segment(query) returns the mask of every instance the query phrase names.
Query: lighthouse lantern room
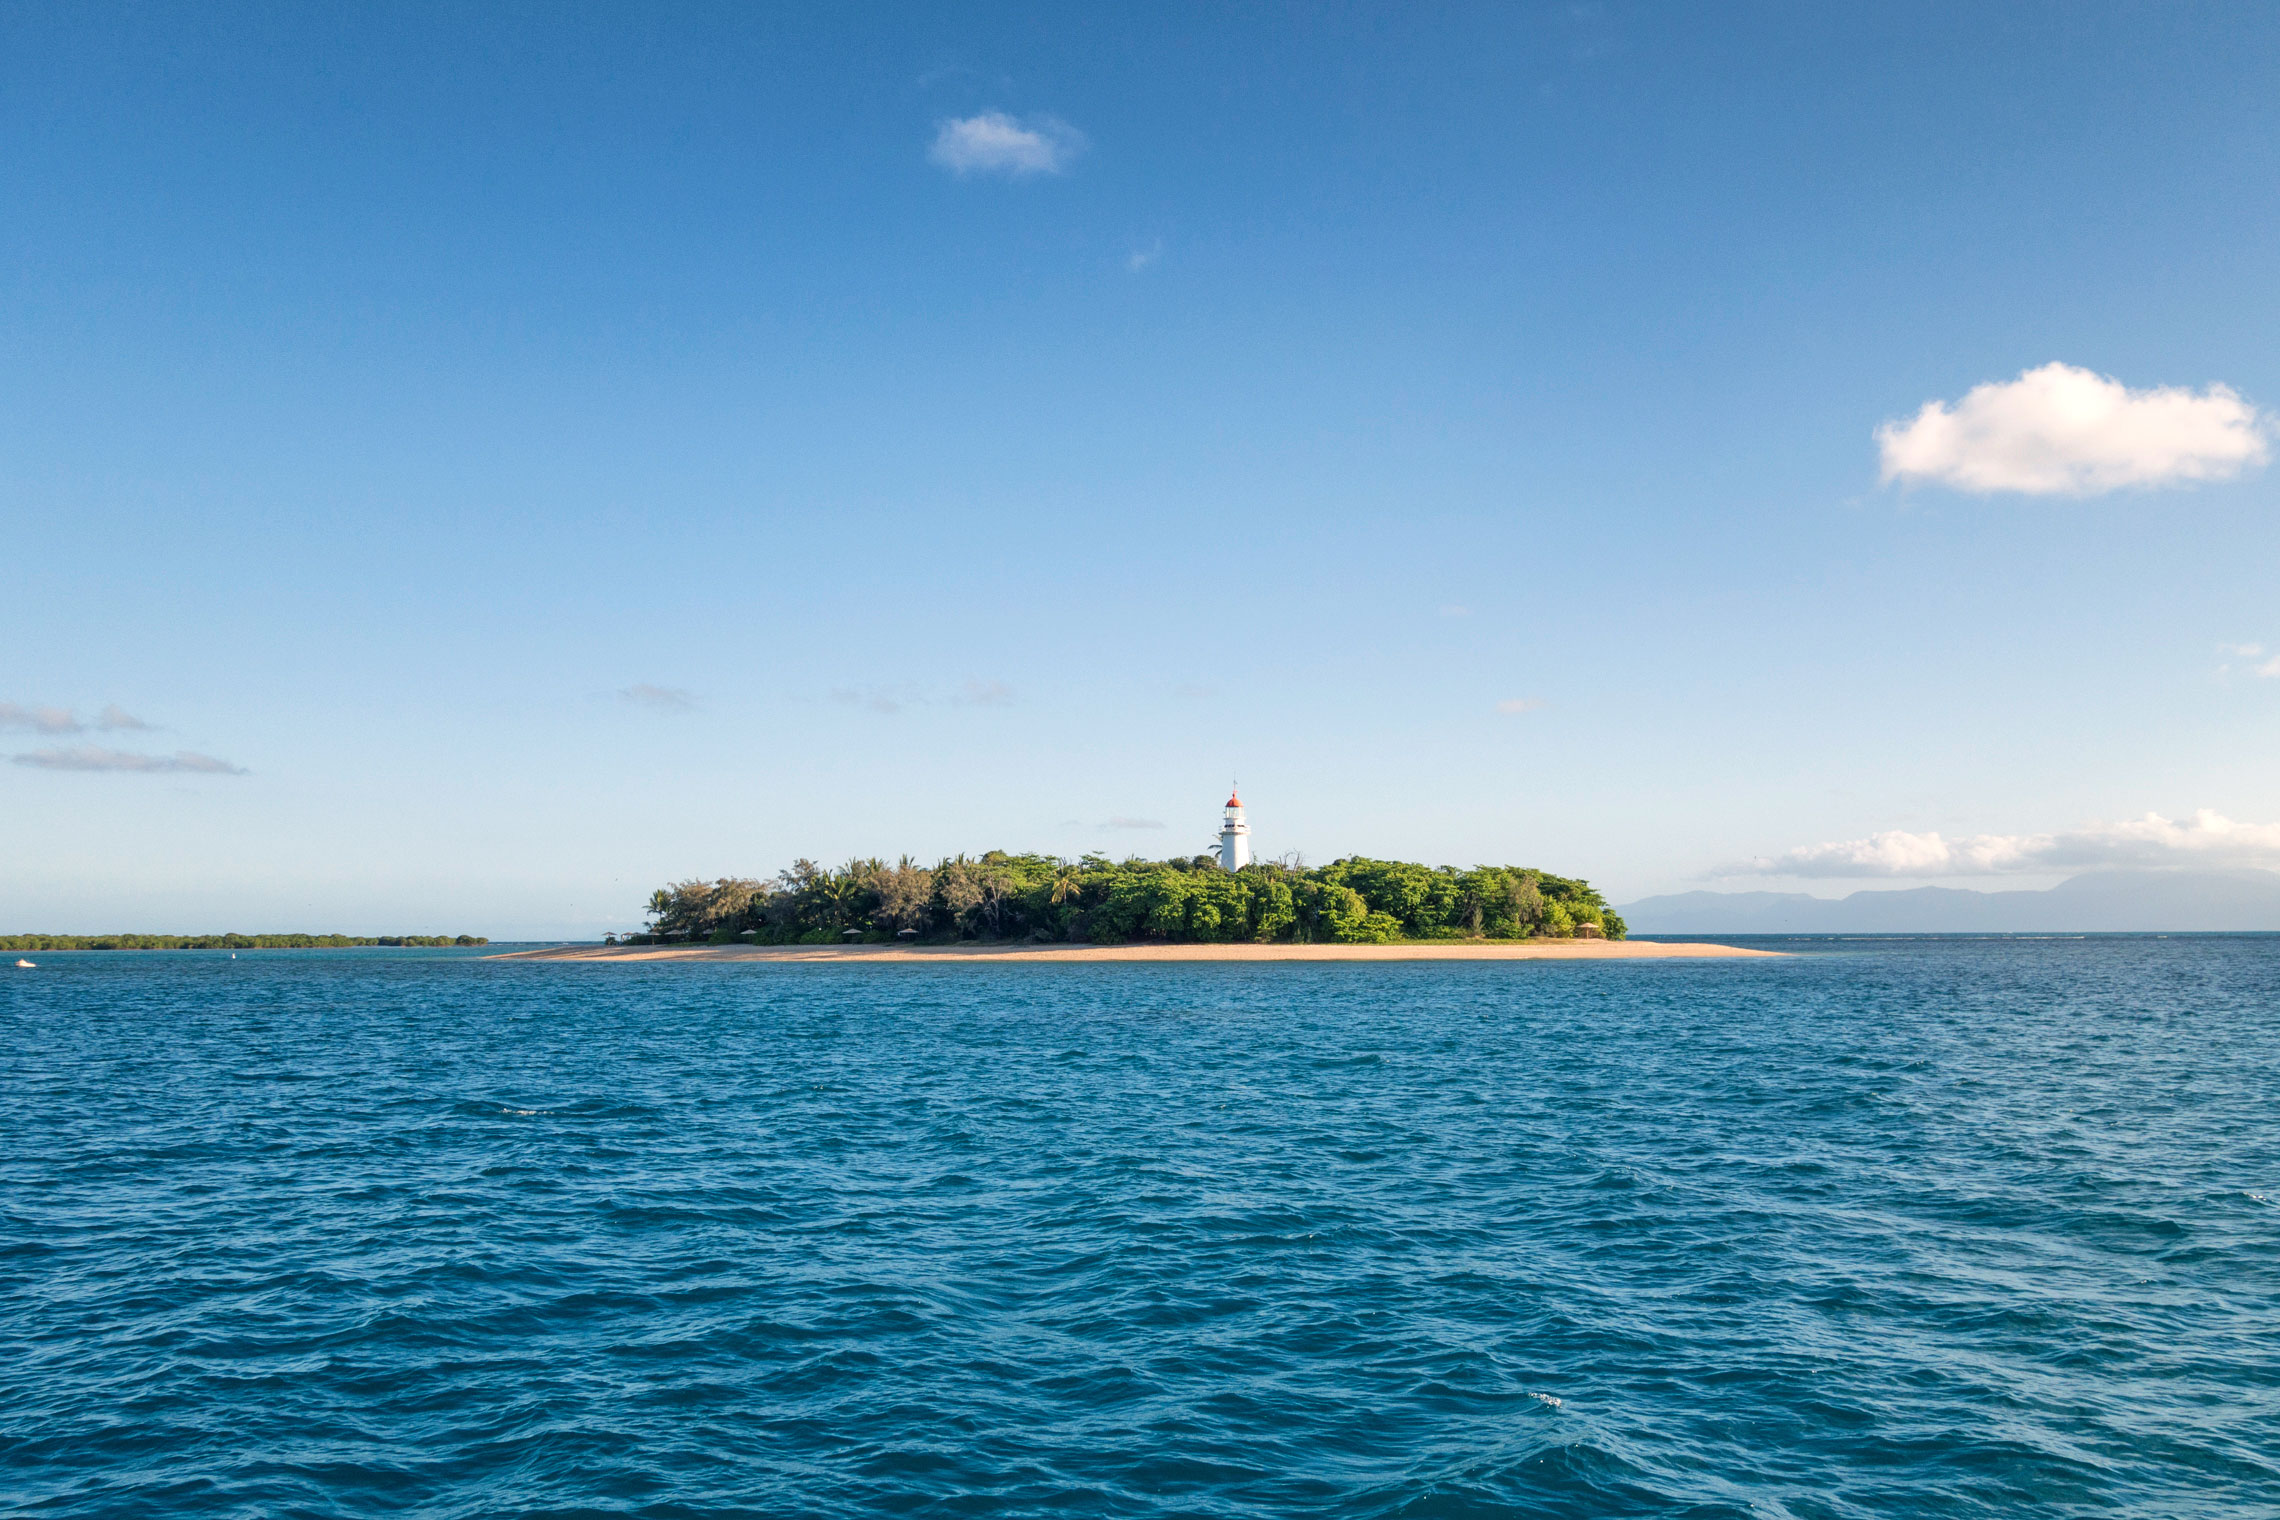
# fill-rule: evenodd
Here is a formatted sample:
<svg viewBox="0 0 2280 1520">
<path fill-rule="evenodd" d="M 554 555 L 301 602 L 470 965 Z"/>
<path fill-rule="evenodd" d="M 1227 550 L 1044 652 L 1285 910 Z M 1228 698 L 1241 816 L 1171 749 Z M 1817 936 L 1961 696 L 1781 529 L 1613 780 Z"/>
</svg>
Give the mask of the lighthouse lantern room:
<svg viewBox="0 0 2280 1520">
<path fill-rule="evenodd" d="M 1251 861 L 1249 831 L 1238 790 L 1232 789 L 1225 807 L 1220 842 L 1219 858 L 1221 867 L 1228 872 L 1239 871 Z"/>
</svg>

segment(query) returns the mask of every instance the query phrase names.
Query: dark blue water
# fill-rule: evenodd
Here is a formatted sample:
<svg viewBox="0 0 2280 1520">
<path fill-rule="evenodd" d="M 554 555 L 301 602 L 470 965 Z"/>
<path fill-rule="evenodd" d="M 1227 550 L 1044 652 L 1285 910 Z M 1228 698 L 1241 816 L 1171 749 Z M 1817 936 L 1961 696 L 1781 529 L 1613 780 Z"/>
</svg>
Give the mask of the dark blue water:
<svg viewBox="0 0 2280 1520">
<path fill-rule="evenodd" d="M 0 1508 L 32 1516 L 1139 1515 L 2234 1516 L 2280 1507 L 2280 939 L 1855 944 L 1775 962 L 1422 966 L 596 966 L 493 963 L 453 954 L 56 955 L 0 984 Z"/>
</svg>

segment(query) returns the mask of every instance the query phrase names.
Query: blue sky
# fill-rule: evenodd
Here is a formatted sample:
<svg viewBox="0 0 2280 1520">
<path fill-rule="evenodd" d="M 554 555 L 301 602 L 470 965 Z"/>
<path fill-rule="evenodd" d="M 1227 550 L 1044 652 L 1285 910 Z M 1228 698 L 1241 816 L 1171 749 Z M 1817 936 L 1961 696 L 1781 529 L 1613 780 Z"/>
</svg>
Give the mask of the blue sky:
<svg viewBox="0 0 2280 1520">
<path fill-rule="evenodd" d="M 0 615 L 0 929 L 423 929 L 545 936 L 627 927 L 662 880 L 908 851 L 1193 852 L 1240 776 L 1261 852 L 1531 862 L 1630 896 L 1694 886 L 2037 885 L 2100 863 L 2280 864 L 2280 529 L 2267 441 L 2280 391 L 2280 11 L 2248 5 L 1559 6 L 877 10 L 862 18 L 742 7 L 12 7 L 0 11 L 0 515 L 12 553 Z M 2050 366 L 2096 414 L 2068 433 L 2026 375 Z"/>
</svg>

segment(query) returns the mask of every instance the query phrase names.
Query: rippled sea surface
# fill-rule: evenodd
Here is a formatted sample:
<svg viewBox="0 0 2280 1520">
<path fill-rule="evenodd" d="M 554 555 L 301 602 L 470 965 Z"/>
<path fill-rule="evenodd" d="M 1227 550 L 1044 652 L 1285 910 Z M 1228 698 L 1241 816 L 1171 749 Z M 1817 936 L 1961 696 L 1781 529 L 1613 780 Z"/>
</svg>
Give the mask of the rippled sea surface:
<svg viewBox="0 0 2280 1520">
<path fill-rule="evenodd" d="M 1820 942 L 1783 961 L 1604 964 L 1068 966 L 609 966 L 513 963 L 425 952 L 50 955 L 0 985 L 0 1508 L 32 1516 L 1397 1515 L 1977 1516 L 2274 1514 L 2280 1497 L 2280 938 Z"/>
</svg>

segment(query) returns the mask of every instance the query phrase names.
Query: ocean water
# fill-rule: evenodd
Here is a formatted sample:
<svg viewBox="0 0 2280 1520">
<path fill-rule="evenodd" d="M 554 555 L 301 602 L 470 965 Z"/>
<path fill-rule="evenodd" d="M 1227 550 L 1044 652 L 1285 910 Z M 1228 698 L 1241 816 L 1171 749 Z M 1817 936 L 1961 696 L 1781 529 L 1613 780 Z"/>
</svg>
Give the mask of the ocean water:
<svg viewBox="0 0 2280 1520">
<path fill-rule="evenodd" d="M 612 966 L 498 963 L 451 952 L 51 955 L 0 983 L 0 1510 L 32 1516 L 1905 1516 L 2240 1515 L 2280 1513 L 2280 938 L 1802 943 L 1784 961 L 1426 966 Z"/>
</svg>

